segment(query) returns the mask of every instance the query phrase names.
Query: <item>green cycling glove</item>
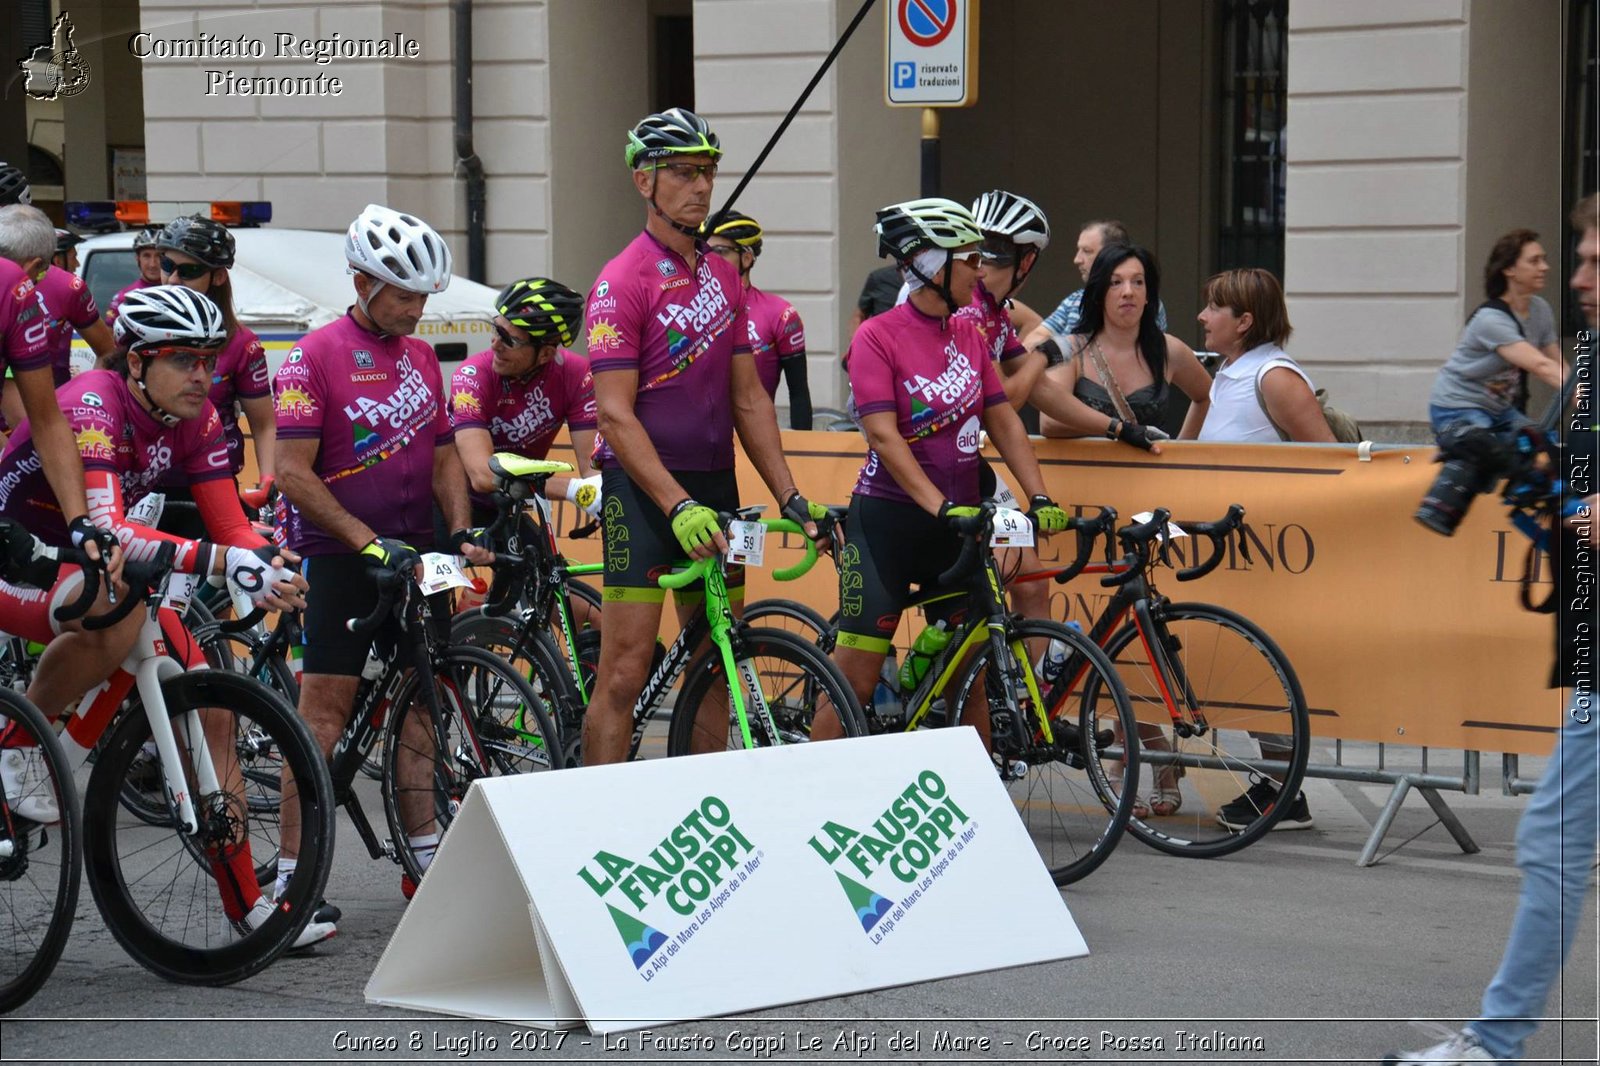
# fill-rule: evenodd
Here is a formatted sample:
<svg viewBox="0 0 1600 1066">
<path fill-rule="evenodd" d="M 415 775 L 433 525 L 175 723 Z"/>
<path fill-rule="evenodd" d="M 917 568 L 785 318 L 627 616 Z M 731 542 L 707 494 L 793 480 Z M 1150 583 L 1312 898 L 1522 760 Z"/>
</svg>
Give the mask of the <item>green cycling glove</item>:
<svg viewBox="0 0 1600 1066">
<path fill-rule="evenodd" d="M 720 530 L 717 514 L 715 510 L 691 498 L 683 500 L 673 508 L 669 515 L 670 522 L 673 533 L 685 553 L 692 556 L 696 548 L 711 544 L 715 536 Z"/>
<path fill-rule="evenodd" d="M 407 570 L 420 563 L 420 556 L 413 547 L 395 539 L 378 537 L 362 549 L 360 554 L 374 560 L 381 565 L 393 571 L 399 572 Z"/>
<path fill-rule="evenodd" d="M 1070 527 L 1070 518 L 1066 511 L 1045 495 L 1031 496 L 1028 514 L 1040 531 L 1049 534 L 1065 531 Z"/>
</svg>

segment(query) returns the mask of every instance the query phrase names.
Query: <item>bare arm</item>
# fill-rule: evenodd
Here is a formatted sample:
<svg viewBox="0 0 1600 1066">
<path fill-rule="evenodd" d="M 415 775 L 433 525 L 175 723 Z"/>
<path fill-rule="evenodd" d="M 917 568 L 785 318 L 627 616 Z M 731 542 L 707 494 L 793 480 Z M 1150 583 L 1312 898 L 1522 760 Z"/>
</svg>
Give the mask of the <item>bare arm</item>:
<svg viewBox="0 0 1600 1066">
<path fill-rule="evenodd" d="M 1022 339 L 1023 346 L 1032 349 L 1038 347 L 1054 336 L 1041 319 L 1038 323 L 1026 332 Z"/>
<path fill-rule="evenodd" d="M 78 328 L 79 333 L 97 356 L 96 366 L 101 365 L 115 351 L 115 343 L 111 329 L 99 317 L 94 322 Z"/>
<path fill-rule="evenodd" d="M 312 468 L 321 446 L 317 438 L 290 438 L 282 441 L 276 457 L 278 462 L 277 483 L 280 490 L 305 517 L 356 552 L 376 539 L 377 533 L 342 507 Z"/>
<path fill-rule="evenodd" d="M 670 513 L 673 507 L 689 496 L 665 467 L 634 411 L 638 380 L 637 370 L 613 370 L 593 374 L 600 432 L 634 484 L 646 493 L 663 513 Z"/>
<path fill-rule="evenodd" d="M 471 512 L 467 490 L 467 477 L 456 449 L 449 442 L 435 445 L 433 457 L 433 496 L 444 516 L 447 529 L 453 531 L 471 527 Z M 437 550 L 445 550 L 445 545 L 438 545 Z"/>
<path fill-rule="evenodd" d="M 1268 371 L 1261 379 L 1261 391 L 1264 404 L 1271 421 L 1288 433 L 1290 442 L 1306 442 L 1335 443 L 1335 438 L 1310 388 L 1302 377 L 1287 367 L 1278 367 Z"/>
<path fill-rule="evenodd" d="M 1020 337 L 1030 334 L 1042 324 L 1043 316 L 1028 305 L 1013 297 L 1008 311 L 1013 325 Z"/>
<path fill-rule="evenodd" d="M 1497 353 L 1509 363 L 1528 372 L 1541 381 L 1559 390 L 1563 385 L 1565 378 L 1565 368 L 1559 357 L 1553 358 L 1526 341 L 1518 341 L 1496 348 Z"/>
<path fill-rule="evenodd" d="M 492 437 L 488 430 L 475 426 L 467 428 L 457 428 L 454 437 L 455 446 L 468 483 L 473 491 L 486 494 L 495 490 L 497 480 L 487 465 L 493 452 Z"/>
<path fill-rule="evenodd" d="M 240 398 L 239 403 L 249 424 L 258 468 L 258 477 L 263 482 L 270 477 L 275 477 L 276 438 L 276 420 L 274 404 L 271 395 L 249 398 Z"/>
<path fill-rule="evenodd" d="M 997 364 L 997 370 L 1010 405 L 1015 410 L 1028 402 L 1046 367 L 1046 360 L 1044 354 L 1034 351 L 1030 351 Z"/>
<path fill-rule="evenodd" d="M 1181 390 L 1191 403 L 1179 433 L 1179 439 L 1196 439 L 1209 411 L 1211 380 L 1192 349 L 1180 339 L 1167 335 L 1168 378 L 1170 382 Z"/>
<path fill-rule="evenodd" d="M 924 473 L 909 446 L 899 434 L 896 412 L 885 410 L 862 416 L 862 427 L 868 443 L 899 486 L 925 511 L 937 515 L 944 500 L 943 494 Z"/>
<path fill-rule="evenodd" d="M 1076 396 L 1074 390 L 1079 376 L 1080 360 L 1069 357 L 1065 362 L 1044 372 L 1030 397 L 1031 401 L 1041 413 L 1041 431 L 1047 437 L 1105 437 L 1113 419 L 1095 410 Z"/>
<path fill-rule="evenodd" d="M 731 392 L 734 426 L 747 455 L 776 500 L 782 504 L 796 487 L 785 458 L 774 405 L 762 385 L 753 358 L 740 355 L 733 358 Z"/>
<path fill-rule="evenodd" d="M 571 430 L 569 425 L 570 437 L 574 452 L 574 464 L 579 478 L 589 477 L 593 472 L 592 456 L 596 430 L 592 429 Z M 572 478 L 561 476 L 549 478 L 546 484 L 545 497 L 552 500 L 564 500 Z"/>
<path fill-rule="evenodd" d="M 1000 452 L 1008 468 L 1015 476 L 1025 496 L 1047 495 L 1040 466 L 1025 428 L 1016 412 L 1008 405 L 995 404 L 985 409 L 983 416 L 984 427 Z"/>
</svg>

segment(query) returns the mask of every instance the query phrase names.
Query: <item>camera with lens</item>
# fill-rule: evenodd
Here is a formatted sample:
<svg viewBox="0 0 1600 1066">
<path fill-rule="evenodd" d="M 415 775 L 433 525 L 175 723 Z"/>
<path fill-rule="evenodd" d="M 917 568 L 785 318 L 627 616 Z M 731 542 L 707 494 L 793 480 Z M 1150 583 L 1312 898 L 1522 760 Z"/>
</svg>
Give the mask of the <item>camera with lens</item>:
<svg viewBox="0 0 1600 1066">
<path fill-rule="evenodd" d="M 1454 535 L 1476 495 L 1491 492 L 1504 479 L 1503 500 L 1516 516 L 1535 517 L 1561 513 L 1560 444 L 1534 427 L 1520 427 L 1509 439 L 1484 428 L 1458 421 L 1439 434 L 1439 462 L 1444 464 L 1414 516 L 1422 525 L 1444 536 Z"/>
</svg>

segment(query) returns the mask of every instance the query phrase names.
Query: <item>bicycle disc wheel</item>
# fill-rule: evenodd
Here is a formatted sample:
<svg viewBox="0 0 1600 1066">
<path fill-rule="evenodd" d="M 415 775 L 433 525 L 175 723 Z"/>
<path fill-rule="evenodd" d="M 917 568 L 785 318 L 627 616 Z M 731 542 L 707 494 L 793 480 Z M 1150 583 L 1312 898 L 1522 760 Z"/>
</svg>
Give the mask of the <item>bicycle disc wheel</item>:
<svg viewBox="0 0 1600 1066">
<path fill-rule="evenodd" d="M 1011 638 L 1033 652 L 1025 667 L 1038 674 L 1052 644 L 1067 655 L 1058 677 L 1037 682 L 1050 711 L 1051 741 L 1045 742 L 1026 686 L 1009 661 L 1003 671 L 1010 674 L 1025 724 L 1026 741 L 1020 744 L 1003 716 L 1009 712 L 991 699 L 991 740 L 993 759 L 1002 781 L 1047 868 L 1058 886 L 1084 879 L 1110 856 L 1121 840 L 1131 814 L 1140 774 L 1138 745 L 1125 750 L 1119 738 L 1132 730 L 1133 707 L 1110 659 L 1079 630 L 1047 619 L 1025 619 L 1012 623 Z M 957 724 L 978 670 L 989 666 L 993 649 L 985 642 L 956 689 L 958 696 L 949 716 L 952 724 Z M 1114 776 L 1133 783 L 1133 788 L 1113 792 L 1107 781 Z"/>
<path fill-rule="evenodd" d="M 0 751 L 0 758 L 14 761 L 8 776 L 16 793 L 0 796 L 0 1015 L 15 1009 L 27 1002 L 47 980 L 62 955 L 73 922 L 81 879 L 81 815 L 76 790 L 59 742 L 45 716 L 18 693 L 0 687 L 0 725 L 7 747 Z"/>
<path fill-rule="evenodd" d="M 749 666 L 782 743 L 809 742 L 811 723 L 819 706 L 836 708 L 848 737 L 861 736 L 867 732 L 861 710 L 837 666 L 811 642 L 786 630 L 755 627 L 742 629 L 743 653 L 739 661 Z M 744 748 L 743 734 L 725 683 L 723 662 L 714 647 L 689 667 L 673 713 L 668 742 L 669 757 L 709 750 Z M 753 685 L 746 680 L 744 698 L 752 738 L 758 747 L 766 744 L 764 729 L 756 719 Z"/>
<path fill-rule="evenodd" d="M 437 847 L 459 810 L 473 781 L 484 778 L 563 768 L 565 761 L 544 701 L 512 667 L 485 649 L 453 645 L 445 651 L 433 687 L 440 711 L 436 724 L 415 672 L 409 675 L 390 708 L 384 747 L 384 771 L 381 789 L 395 849 L 408 876 L 420 883 L 428 849 Z"/>
<path fill-rule="evenodd" d="M 1106 646 L 1133 700 L 1148 791 L 1176 787 L 1182 803 L 1174 813 L 1160 814 L 1153 803 L 1151 817 L 1132 819 L 1129 830 L 1145 844 L 1174 855 L 1212 858 L 1240 850 L 1268 832 L 1288 808 L 1288 803 L 1257 803 L 1231 829 L 1218 821 L 1223 807 L 1243 797 L 1265 777 L 1252 766 L 1261 759 L 1254 733 L 1287 737 L 1288 767 L 1279 790 L 1291 800 L 1298 794 L 1307 763 L 1310 742 L 1307 704 L 1293 668 L 1275 642 L 1254 623 L 1232 611 L 1206 604 L 1188 603 L 1157 607 L 1155 621 L 1167 659 L 1178 676 L 1168 679 L 1152 667 L 1149 649 L 1132 622 L 1115 633 Z M 1163 694 L 1164 687 L 1183 706 L 1183 728 L 1176 729 Z"/>
<path fill-rule="evenodd" d="M 85 856 L 94 897 L 108 928 L 133 959 L 164 978 L 183 983 L 224 986 L 258 973 L 294 943 L 320 900 L 332 861 L 334 793 L 324 757 L 306 728 L 283 697 L 250 678 L 214 669 L 180 674 L 162 683 L 163 696 L 181 756 L 179 788 L 192 798 L 199 827 L 193 837 L 180 831 L 174 808 L 163 825 L 151 825 L 126 813 L 120 799 L 125 780 L 152 729 L 143 708 L 123 715 L 91 773 L 84 806 Z M 270 792 L 289 803 L 300 824 L 299 864 L 276 908 L 259 927 L 243 935 L 236 924 L 258 896 L 272 892 L 270 882 L 263 885 L 263 857 L 277 854 L 280 843 L 279 808 L 260 799 Z M 196 761 L 203 751 L 221 787 L 209 791 L 201 782 Z M 240 883 L 235 872 L 242 860 L 254 874 L 255 884 Z"/>
</svg>

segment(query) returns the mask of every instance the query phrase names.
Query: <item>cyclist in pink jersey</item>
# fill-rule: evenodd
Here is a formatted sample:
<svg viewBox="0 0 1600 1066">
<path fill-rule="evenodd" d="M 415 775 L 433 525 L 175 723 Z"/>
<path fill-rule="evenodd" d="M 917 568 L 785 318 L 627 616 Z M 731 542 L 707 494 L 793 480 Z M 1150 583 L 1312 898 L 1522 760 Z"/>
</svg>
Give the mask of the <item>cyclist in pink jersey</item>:
<svg viewBox="0 0 1600 1066">
<path fill-rule="evenodd" d="M 255 333 L 238 322 L 233 305 L 230 271 L 235 261 L 235 238 L 223 224 L 197 215 L 178 218 L 166 225 L 155 240 L 165 284 L 183 286 L 208 296 L 220 309 L 228 336 L 217 361 L 208 397 L 219 413 L 229 451 L 229 469 L 237 492 L 237 478 L 244 465 L 244 438 L 239 423 L 240 408 L 249 424 L 261 484 L 273 481 L 276 438 L 276 420 L 265 351 Z M 206 531 L 194 513 L 176 509 L 163 512 L 161 528 L 187 536 L 202 537 Z M 174 477 L 162 482 L 169 499 L 187 499 L 183 479 Z"/>
<path fill-rule="evenodd" d="M 1029 513 L 1043 533 L 1065 530 L 1068 516 L 1046 493 L 1042 474 L 1023 425 L 1008 402 L 988 345 L 970 319 L 956 313 L 972 299 L 982 234 L 969 211 L 951 200 L 932 198 L 892 205 L 877 212 L 880 253 L 893 256 L 913 290 L 906 302 L 863 323 L 852 338 L 849 356 L 851 386 L 870 448 L 852 497 L 840 565 L 840 623 L 834 659 L 863 703 L 869 700 L 913 584 L 928 585 L 955 561 L 960 549 L 959 521 L 977 516 L 980 499 L 980 430 L 986 430 L 1029 497 Z M 962 718 L 987 739 L 988 722 L 982 685 L 977 685 Z M 842 735 L 836 715 L 818 712 L 811 734 L 814 741 Z"/>
<path fill-rule="evenodd" d="M 161 284 L 162 274 L 160 266 L 161 254 L 154 244 L 163 228 L 159 223 L 143 226 L 132 242 L 140 277 L 113 295 L 107 306 L 105 317 L 108 326 L 114 326 L 121 304 L 131 292 Z"/>
<path fill-rule="evenodd" d="M 775 401 L 780 375 L 787 381 L 791 429 L 812 429 L 812 404 L 808 386 L 804 328 L 799 314 L 787 300 L 756 287 L 751 276 L 754 264 L 763 249 L 763 231 L 756 220 L 740 212 L 727 209 L 705 224 L 707 249 L 737 264 L 745 292 L 749 342 L 763 387 Z"/>
<path fill-rule="evenodd" d="M 72 375 L 71 366 L 72 336 L 75 329 L 81 334 L 99 359 L 108 358 L 114 348 L 111 331 L 103 322 L 87 285 L 81 278 L 53 262 L 35 285 L 49 319 L 49 347 L 53 381 L 56 388 L 66 383 Z M 17 426 L 25 416 L 14 382 L 14 376 L 8 373 L 0 408 L 7 425 Z"/>
<path fill-rule="evenodd" d="M 588 350 L 594 375 L 600 437 L 596 450 L 604 492 L 606 633 L 595 694 L 585 719 L 582 751 L 588 765 L 624 759 L 631 732 L 630 711 L 649 670 L 664 594 L 655 579 L 685 555 L 705 559 L 728 548 L 717 515 L 739 506 L 732 441 L 735 428 L 753 465 L 784 510 L 813 533 L 823 509 L 800 496 L 787 467 L 771 398 L 763 388 L 748 346 L 744 291 L 737 268 L 719 256 L 707 255 L 696 234 L 708 214 L 721 144 L 703 119 L 682 108 L 649 115 L 629 131 L 625 157 L 636 192 L 647 204 L 645 230 L 602 269 L 588 297 Z M 695 732 L 697 745 L 726 735 L 707 719 Z M 743 569 L 730 566 L 727 580 L 736 597 L 742 595 Z M 697 593 L 677 596 L 680 618 L 695 608 Z M 726 712 L 707 703 L 701 717 Z"/>
<path fill-rule="evenodd" d="M 356 689 L 373 639 L 349 632 L 345 621 L 371 613 L 379 594 L 366 569 L 374 564 L 398 571 L 416 566 L 420 550 L 456 551 L 476 565 L 493 562 L 493 555 L 472 545 L 466 478 L 454 445 L 439 362 L 431 346 L 413 337 L 429 295 L 443 291 L 451 281 L 450 249 L 433 229 L 417 217 L 381 205 L 368 205 L 346 232 L 345 253 L 357 300 L 344 317 L 309 333 L 290 352 L 274 381 L 278 433 L 277 466 L 281 521 L 288 546 L 305 556 L 305 571 L 311 586 L 303 627 L 305 654 L 299 713 L 328 755 L 353 710 Z M 409 826 L 429 821 L 432 791 L 420 784 L 428 772 L 421 754 L 410 750 L 400 756 L 401 783 L 411 782 L 401 813 Z M 299 852 L 298 810 L 284 806 L 279 877 L 286 883 Z M 436 500 L 452 532 L 450 544 L 433 545 L 432 505 Z M 412 836 L 411 845 L 426 866 L 438 834 Z"/>
<path fill-rule="evenodd" d="M 569 349 L 579 333 L 585 299 L 572 289 L 550 279 L 535 277 L 512 282 L 498 295 L 490 349 L 467 358 L 452 376 L 450 406 L 455 442 L 473 492 L 473 525 L 488 525 L 495 513 L 489 495 L 497 484 L 487 462 L 494 452 L 507 452 L 534 459 L 544 459 L 563 422 L 569 427 L 579 478 L 551 477 L 546 486 L 547 497 L 576 503 L 591 519 L 599 516 L 601 500 L 598 477 L 590 477 L 596 420 L 593 380 L 588 360 Z"/>
</svg>

